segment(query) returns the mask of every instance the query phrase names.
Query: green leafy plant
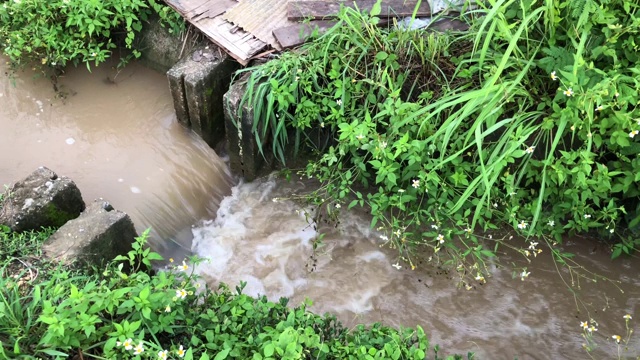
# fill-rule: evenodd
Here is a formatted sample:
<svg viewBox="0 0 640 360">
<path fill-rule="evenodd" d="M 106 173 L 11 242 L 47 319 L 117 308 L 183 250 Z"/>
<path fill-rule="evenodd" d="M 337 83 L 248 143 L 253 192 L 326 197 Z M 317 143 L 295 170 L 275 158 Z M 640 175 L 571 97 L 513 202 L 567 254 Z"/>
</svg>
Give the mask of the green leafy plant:
<svg viewBox="0 0 640 360">
<path fill-rule="evenodd" d="M 3 52 L 15 66 L 33 63 L 55 67 L 63 67 L 69 64 L 77 65 L 83 63 L 89 68 L 91 63 L 97 66 L 111 56 L 113 51 L 119 45 L 132 50 L 132 57 L 140 57 L 140 52 L 133 48 L 136 34 L 140 32 L 149 15 L 155 12 L 160 16 L 161 21 L 169 25 L 172 31 L 179 32 L 183 25 L 182 19 L 168 7 L 153 0 L 132 0 L 128 1 L 112 0 L 103 1 L 93 0 L 57 0 L 53 1 L 31 0 L 0 0 L 0 43 Z"/>
<path fill-rule="evenodd" d="M 566 234 L 594 231 L 614 242 L 612 256 L 631 252 L 637 245 L 637 238 L 631 230 L 638 226 L 638 153 L 640 64 L 636 50 L 639 25 L 637 4 L 614 0 L 597 7 L 593 1 L 542 2 L 502 0 L 468 3 L 474 7 L 462 16 L 472 25 L 468 32 L 442 34 L 381 27 L 374 11 L 369 15 L 343 8 L 338 25 L 305 46 L 268 63 L 250 69 L 244 101 L 254 108 L 254 133 L 261 149 L 267 144 L 283 163 L 287 147 L 308 146 L 319 151 L 303 173 L 320 181 L 323 187 L 309 196 L 311 200 L 327 208 L 365 206 L 373 216 L 372 224 L 385 234 L 381 236 L 399 251 L 399 257 L 415 267 L 415 248 L 431 248 L 430 260 L 448 253 L 449 261 L 470 278 L 483 279 L 485 260 L 495 256 L 500 244 L 515 248 L 528 258 L 542 251 L 529 238 L 527 246 L 515 245 L 482 234 L 509 226 L 526 237 L 541 237 L 560 263 L 568 256 L 555 248 Z M 523 279 L 530 274 L 522 268 Z"/>
<path fill-rule="evenodd" d="M 425 359 L 430 352 L 438 360 L 439 348 L 430 349 L 426 335 L 421 328 L 399 330 L 375 324 L 371 327 L 359 326 L 352 330 L 345 329 L 333 316 L 318 316 L 307 311 L 305 305 L 290 309 L 285 298 L 274 304 L 265 297 L 252 298 L 242 293 L 243 282 L 233 291 L 223 283 L 214 291 L 193 274 L 193 269 L 204 260 L 194 258 L 174 266 L 172 258 L 168 267 L 153 274 L 140 270 L 161 257 L 145 247 L 148 231 L 138 238 L 129 254 L 117 258 L 100 273 L 73 272 L 62 267 L 54 267 L 44 279 L 27 276 L 33 269 L 27 268 L 22 271 L 5 261 L 0 279 L 0 356 L 4 358 L 47 358 L 60 359 L 72 356 L 107 359 L 315 359 L 368 359 L 379 358 L 402 359 Z M 6 276 L 7 270 L 16 275 Z M 462 359 L 452 355 L 449 359 Z M 123 271 L 128 266 L 132 272 Z"/>
</svg>

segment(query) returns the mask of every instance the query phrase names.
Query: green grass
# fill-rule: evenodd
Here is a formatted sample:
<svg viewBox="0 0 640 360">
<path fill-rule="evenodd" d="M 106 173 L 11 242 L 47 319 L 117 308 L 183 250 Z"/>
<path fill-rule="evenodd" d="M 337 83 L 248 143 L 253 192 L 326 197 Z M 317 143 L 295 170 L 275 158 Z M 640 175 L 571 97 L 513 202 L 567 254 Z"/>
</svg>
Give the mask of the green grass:
<svg viewBox="0 0 640 360">
<path fill-rule="evenodd" d="M 262 152 L 270 151 L 286 166 L 287 148 L 310 148 L 317 155 L 301 173 L 319 180 L 322 188 L 308 195 L 309 200 L 327 209 L 365 207 L 373 216 L 372 227 L 380 228 L 400 258 L 415 266 L 415 248 L 432 249 L 426 257 L 447 255 L 454 265 L 462 265 L 466 274 L 475 274 L 498 250 L 502 242 L 481 237 L 484 231 L 509 228 L 528 239 L 539 236 L 561 262 L 563 257 L 556 247 L 566 234 L 591 232 L 611 243 L 613 257 L 632 252 L 640 240 L 631 230 L 640 223 L 640 163 L 637 159 L 640 129 L 639 84 L 640 55 L 624 48 L 636 48 L 640 25 L 626 14 L 640 12 L 639 4 L 613 0 L 600 8 L 593 0 L 546 2 L 500 0 L 488 2 L 469 2 L 461 17 L 471 25 L 468 32 L 435 35 L 424 31 L 405 31 L 379 24 L 376 14 L 363 14 L 351 9 L 342 9 L 337 26 L 296 50 L 268 63 L 241 71 L 248 74 L 247 91 L 242 101 L 254 109 L 254 135 Z M 526 257 L 527 243 L 515 247 Z"/>
<path fill-rule="evenodd" d="M 61 359 L 75 356 L 100 359 L 157 359 L 160 353 L 166 353 L 168 359 L 306 359 L 383 358 L 422 359 L 441 359 L 439 347 L 431 347 L 422 327 L 396 329 L 376 324 L 346 329 L 331 315 L 320 316 L 307 311 L 305 305 L 289 308 L 287 298 L 273 303 L 265 297 L 255 298 L 242 294 L 244 283 L 233 290 L 223 284 L 217 289 L 210 289 L 192 270 L 202 259 L 188 259 L 184 265 L 173 266 L 153 274 L 141 270 L 151 261 L 162 259 L 146 247 L 147 232 L 138 238 L 127 255 L 118 257 L 107 267 L 98 271 L 83 268 L 75 270 L 45 260 L 37 263 L 30 260 L 38 255 L 38 245 L 50 231 L 14 236 L 5 231 L 3 237 L 10 238 L 14 247 L 23 239 L 30 245 L 21 250 L 10 250 L 0 261 L 0 359 Z M 125 265 L 135 271 L 124 272 Z M 143 350 L 139 355 L 135 354 L 136 348 Z M 446 359 L 462 359 L 459 355 Z"/>
</svg>

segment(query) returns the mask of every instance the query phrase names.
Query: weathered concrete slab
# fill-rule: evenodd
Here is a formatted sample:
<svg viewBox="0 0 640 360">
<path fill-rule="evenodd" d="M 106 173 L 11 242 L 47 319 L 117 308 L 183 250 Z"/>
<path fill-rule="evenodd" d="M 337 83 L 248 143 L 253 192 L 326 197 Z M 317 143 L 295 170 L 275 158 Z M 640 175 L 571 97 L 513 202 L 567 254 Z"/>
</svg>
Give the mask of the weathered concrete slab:
<svg viewBox="0 0 640 360">
<path fill-rule="evenodd" d="M 177 34 L 171 33 L 169 28 L 162 26 L 158 17 L 156 16 L 151 18 L 145 23 L 140 35 L 136 37 L 139 41 L 136 48 L 141 49 L 142 55 L 140 59 L 144 65 L 162 73 L 166 73 L 170 68 L 178 62 L 183 55 L 188 54 L 193 50 L 193 43 L 190 31 L 185 35 L 186 39 Z"/>
<path fill-rule="evenodd" d="M 213 46 L 208 47 L 196 49 L 192 54 L 182 60 L 169 70 L 167 74 L 178 120 L 183 125 L 191 128 L 198 134 L 213 148 L 225 138 L 225 128 L 222 102 L 223 96 L 228 89 L 232 74 L 241 66 L 224 52 Z"/>
<path fill-rule="evenodd" d="M 256 139 L 253 133 L 253 123 L 254 115 L 253 108 L 247 103 L 240 105 L 242 97 L 246 90 L 246 75 L 231 86 L 229 90 L 224 96 L 224 117 L 227 136 L 229 156 L 229 162 L 232 172 L 239 174 L 247 181 L 251 181 L 258 177 L 260 169 L 264 164 L 264 157 L 260 154 Z"/>
<path fill-rule="evenodd" d="M 85 208 L 80 191 L 74 182 L 66 177 L 60 177 L 53 171 L 45 167 L 40 167 L 25 178 L 9 186 L 3 195 L 0 204 L 0 223 L 9 227 L 12 231 L 17 232 L 32 230 L 38 230 L 42 227 L 60 227 L 69 220 L 77 217 Z"/>
<path fill-rule="evenodd" d="M 43 246 L 43 252 L 48 258 L 69 263 L 78 261 L 90 264 L 100 265 L 110 261 L 118 255 L 124 255 L 131 250 L 131 246 L 137 235 L 132 221 L 126 213 L 116 210 L 105 199 L 98 199 L 88 205 L 85 211 L 77 218 L 69 221 L 50 237 Z"/>
</svg>

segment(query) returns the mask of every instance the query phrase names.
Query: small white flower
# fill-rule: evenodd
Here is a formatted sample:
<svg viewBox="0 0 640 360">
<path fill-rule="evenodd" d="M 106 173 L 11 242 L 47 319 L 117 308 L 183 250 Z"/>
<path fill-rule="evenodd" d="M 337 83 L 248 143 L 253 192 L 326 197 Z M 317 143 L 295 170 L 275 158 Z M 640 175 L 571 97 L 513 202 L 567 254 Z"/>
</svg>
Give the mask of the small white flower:
<svg viewBox="0 0 640 360">
<path fill-rule="evenodd" d="M 406 191 L 403 189 L 399 189 L 398 191 L 399 193 L 403 193 Z"/>
<path fill-rule="evenodd" d="M 325 123 L 323 122 L 321 122 L 320 125 L 321 128 L 324 128 L 325 127 Z"/>
<path fill-rule="evenodd" d="M 437 225 L 433 224 L 432 223 L 431 228 L 437 230 L 439 227 Z"/>
<path fill-rule="evenodd" d="M 341 208 L 341 204 L 337 203 L 336 202 L 335 207 L 336 209 L 340 209 Z"/>
<path fill-rule="evenodd" d="M 158 353 L 158 358 L 162 360 L 166 360 L 168 356 L 168 352 L 167 350 L 163 350 L 159 352 Z"/>
<path fill-rule="evenodd" d="M 145 351 L 144 350 L 143 344 L 144 343 L 140 342 L 139 343 L 134 349 L 133 355 L 138 355 Z"/>
<path fill-rule="evenodd" d="M 528 154 L 532 154 L 534 152 L 535 146 L 531 146 L 529 147 L 524 151 Z"/>
<path fill-rule="evenodd" d="M 632 318 L 633 317 L 629 314 L 627 314 L 622 317 L 626 320 L 631 320 Z"/>
<path fill-rule="evenodd" d="M 621 339 L 621 336 L 617 335 L 613 335 L 612 338 L 613 339 L 617 342 L 615 343 L 620 343 Z"/>
<path fill-rule="evenodd" d="M 340 106 L 342 105 L 342 101 L 343 100 L 339 99 L 337 100 L 336 101 L 337 105 Z"/>
<path fill-rule="evenodd" d="M 640 133 L 640 131 L 638 130 L 634 130 L 630 132 L 629 135 L 630 138 L 633 138 Z"/>
<path fill-rule="evenodd" d="M 518 224 L 518 229 L 519 229 L 523 230 L 527 228 L 528 224 L 523 220 Z"/>
<path fill-rule="evenodd" d="M 180 345 L 178 350 L 176 352 L 179 357 L 184 357 L 186 352 L 184 351 L 186 350 L 184 350 L 182 345 Z"/>
<path fill-rule="evenodd" d="M 398 270 L 400 270 L 402 267 L 398 262 L 397 263 L 392 265 L 392 266 Z"/>
<path fill-rule="evenodd" d="M 272 202 L 276 203 L 280 200 L 276 197 L 274 197 L 273 199 L 272 197 Z"/>
<path fill-rule="evenodd" d="M 598 112 L 603 110 L 604 109 L 602 105 L 598 105 L 595 109 L 595 111 L 599 111 Z"/>
<path fill-rule="evenodd" d="M 615 231 L 612 227 L 609 231 L 612 235 Z"/>
<path fill-rule="evenodd" d="M 95 53 L 94 51 L 91 55 L 92 57 L 96 57 L 97 55 L 96 51 Z"/>
<path fill-rule="evenodd" d="M 558 78 L 556 74 L 556 71 L 552 71 L 550 76 L 553 81 L 556 81 Z"/>
<path fill-rule="evenodd" d="M 123 346 L 126 350 L 130 350 L 133 349 L 132 340 L 133 339 L 129 338 L 128 339 L 124 341 Z"/>
<path fill-rule="evenodd" d="M 178 299 L 182 299 L 186 298 L 187 294 L 187 293 L 185 289 L 178 289 L 180 290 L 176 290 L 176 296 Z"/>
<path fill-rule="evenodd" d="M 415 189 L 419 188 L 420 184 L 420 181 L 418 179 L 414 179 L 412 183 L 412 187 L 417 188 Z"/>
<path fill-rule="evenodd" d="M 385 149 L 387 147 L 387 143 L 386 141 L 382 141 L 380 144 L 380 148 L 383 149 Z"/>
<path fill-rule="evenodd" d="M 443 235 L 441 234 L 440 233 L 437 237 L 437 239 L 441 245 L 442 244 L 445 242 L 445 239 Z"/>
<path fill-rule="evenodd" d="M 587 219 L 591 218 L 591 215 L 589 214 L 584 214 L 584 218 Z"/>
<path fill-rule="evenodd" d="M 385 241 L 388 241 L 389 240 L 387 236 L 385 235 L 380 235 L 380 238 Z"/>
<path fill-rule="evenodd" d="M 551 227 L 554 227 L 555 225 L 555 221 L 553 220 L 549 220 L 547 224 Z"/>
<path fill-rule="evenodd" d="M 531 242 L 529 248 L 529 250 L 536 250 L 536 246 L 538 245 L 538 242 Z"/>
<path fill-rule="evenodd" d="M 585 321 L 581 321 L 580 323 L 580 327 L 584 328 L 582 329 L 585 330 L 589 328 L 588 322 Z"/>
<path fill-rule="evenodd" d="M 572 89 L 573 88 L 568 88 L 567 90 L 563 91 L 564 95 L 568 96 L 566 97 L 571 97 L 574 93 Z"/>
<path fill-rule="evenodd" d="M 494 208 L 498 208 L 498 203 L 497 202 L 493 204 L 493 206 Z"/>
<path fill-rule="evenodd" d="M 619 97 L 620 93 L 619 95 L 619 92 L 617 92 L 613 95 L 615 95 L 615 97 Z"/>
<path fill-rule="evenodd" d="M 527 278 L 530 274 L 530 272 L 527 272 L 525 269 L 520 275 L 522 281 Z"/>
<path fill-rule="evenodd" d="M 364 136 L 361 134 L 360 134 L 356 136 L 356 139 L 360 140 L 364 139 Z"/>
<path fill-rule="evenodd" d="M 188 270 L 188 266 L 184 260 L 183 261 L 182 265 L 177 266 L 177 267 L 180 271 L 184 271 L 183 272 Z"/>
</svg>

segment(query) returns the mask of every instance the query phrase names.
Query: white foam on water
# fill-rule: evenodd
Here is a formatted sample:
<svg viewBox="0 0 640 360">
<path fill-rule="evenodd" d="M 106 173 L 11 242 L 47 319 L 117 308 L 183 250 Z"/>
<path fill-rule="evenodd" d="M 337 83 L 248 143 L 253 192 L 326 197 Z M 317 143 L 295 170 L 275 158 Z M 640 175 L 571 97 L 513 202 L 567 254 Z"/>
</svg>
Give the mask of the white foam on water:
<svg viewBox="0 0 640 360">
<path fill-rule="evenodd" d="M 414 258 L 418 267 L 414 270 L 399 258 L 397 250 L 382 246 L 381 233 L 370 228 L 370 216 L 354 213 L 356 209 L 339 212 L 339 225 L 327 224 L 318 225 L 307 220 L 313 218 L 313 210 L 288 199 L 305 190 L 306 185 L 302 183 L 291 184 L 271 178 L 234 186 L 232 195 L 223 199 L 215 219 L 206 221 L 193 228 L 193 252 L 210 260 L 197 266 L 195 270 L 211 287 L 225 281 L 233 289 L 241 280 L 246 282 L 245 293 L 255 296 L 264 295 L 275 302 L 280 297 L 288 297 L 293 307 L 308 298 L 314 302 L 310 309 L 317 313 L 331 312 L 348 326 L 379 321 L 392 326 L 423 326 L 433 343 L 438 343 L 448 352 L 474 351 L 482 358 L 496 358 L 497 353 L 506 358 L 535 358 L 531 354 L 560 354 L 557 358 L 569 358 L 579 352 L 582 340 L 578 324 L 586 314 L 576 315 L 575 303 L 553 269 L 552 259 L 542 255 L 525 264 L 532 275 L 524 282 L 510 271 L 488 262 L 487 284 L 474 282 L 471 291 L 456 287 L 458 280 L 457 274 L 423 258 Z M 611 305 L 618 309 L 625 306 L 631 314 L 635 306 L 633 302 Z M 322 244 L 314 253 L 313 244 L 319 232 L 323 234 Z M 614 304 L 614 291 L 610 290 L 606 302 Z M 397 261 L 402 265 L 401 271 L 390 266 Z M 606 319 L 598 318 L 600 326 L 604 331 Z M 597 296 L 588 300 L 595 303 L 603 300 Z"/>
<path fill-rule="evenodd" d="M 69 138 L 68 138 L 64 141 L 69 145 L 71 145 L 75 143 L 75 139 L 71 137 Z"/>
<path fill-rule="evenodd" d="M 194 236 L 192 250 L 197 254 L 210 260 L 196 269 L 211 284 L 223 282 L 235 287 L 240 281 L 247 281 L 245 292 L 253 296 L 266 295 L 275 298 L 294 295 L 295 289 L 306 282 L 297 268 L 289 266 L 292 262 L 303 263 L 311 250 L 311 241 L 317 235 L 312 226 L 296 213 L 292 203 L 275 203 L 271 201 L 275 179 L 246 184 L 239 184 L 232 189 L 232 195 L 221 201 L 216 220 L 203 222 L 192 230 Z"/>
</svg>

